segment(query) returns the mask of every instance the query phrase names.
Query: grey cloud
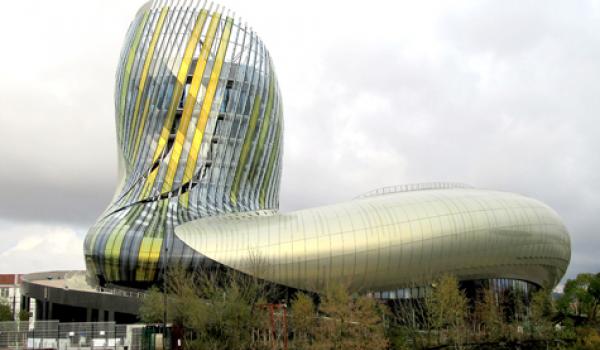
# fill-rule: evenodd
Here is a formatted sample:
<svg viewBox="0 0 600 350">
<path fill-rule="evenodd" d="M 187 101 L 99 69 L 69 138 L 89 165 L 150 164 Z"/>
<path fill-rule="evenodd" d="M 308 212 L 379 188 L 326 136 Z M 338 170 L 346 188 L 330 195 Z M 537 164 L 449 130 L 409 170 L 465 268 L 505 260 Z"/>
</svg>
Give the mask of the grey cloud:
<svg viewBox="0 0 600 350">
<path fill-rule="evenodd" d="M 480 187 L 521 193 L 545 201 L 563 217 L 572 235 L 573 259 L 568 274 L 600 270 L 596 256 L 600 246 L 598 235 L 600 205 L 599 116 L 600 9 L 592 2 L 420 2 L 371 2 L 367 12 L 362 2 L 252 2 L 232 0 L 225 2 L 254 26 L 269 47 L 276 66 L 285 106 L 285 139 L 281 207 L 286 211 L 343 201 L 379 186 L 428 181 L 460 181 Z M 111 197 L 116 183 L 116 153 L 113 116 L 113 82 L 121 41 L 138 4 L 92 2 L 98 18 L 86 15 L 85 20 L 101 28 L 78 35 L 61 23 L 59 32 L 69 33 L 67 44 L 56 38 L 52 44 L 62 49 L 51 52 L 49 65 L 23 78 L 9 70 L 0 70 L 7 80 L 0 84 L 2 123 L 0 156 L 5 165 L 0 177 L 0 217 L 21 220 L 61 221 L 84 226 L 100 213 Z M 68 55 L 63 52 L 73 41 L 81 44 Z M 96 39 L 99 45 L 85 44 Z"/>
<path fill-rule="evenodd" d="M 304 207 L 318 201 L 326 203 L 349 198 L 367 188 L 398 183 L 444 180 L 468 182 L 479 187 L 518 192 L 545 201 L 563 217 L 572 234 L 573 260 L 569 274 L 600 269 L 595 253 L 600 246 L 597 236 L 600 184 L 597 151 L 600 147 L 597 136 L 600 130 L 596 116 L 600 109 L 597 78 L 600 60 L 598 26 L 588 5 L 565 9 L 530 2 L 518 8 L 502 3 L 486 3 L 471 9 L 456 8 L 438 22 L 439 40 L 444 42 L 437 58 L 426 57 L 405 47 L 377 41 L 356 43 L 349 38 L 324 49 L 320 80 L 309 87 L 315 89 L 313 103 L 293 118 L 293 131 L 285 136 L 308 141 L 302 147 L 309 156 L 300 161 L 292 156 L 286 157 L 283 199 L 292 198 Z M 329 139 L 307 137 L 321 118 L 329 120 L 322 126 L 330 129 Z M 358 153 L 385 151 L 388 155 L 364 161 Z M 347 147 L 336 147 L 335 139 L 345 139 Z M 358 151 L 351 140 L 365 140 Z M 318 171 L 301 170 L 309 165 Z M 377 96 L 373 99 L 360 100 L 365 96 Z M 389 159 L 400 160 L 390 164 Z"/>
</svg>

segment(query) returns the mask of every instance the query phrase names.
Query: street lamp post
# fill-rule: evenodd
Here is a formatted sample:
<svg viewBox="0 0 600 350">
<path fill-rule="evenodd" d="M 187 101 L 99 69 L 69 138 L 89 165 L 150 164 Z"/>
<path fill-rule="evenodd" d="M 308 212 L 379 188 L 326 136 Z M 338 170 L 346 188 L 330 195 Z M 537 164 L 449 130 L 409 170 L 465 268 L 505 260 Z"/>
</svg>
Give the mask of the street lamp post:
<svg viewBox="0 0 600 350">
<path fill-rule="evenodd" d="M 167 268 L 168 262 L 168 240 L 169 232 L 167 229 L 165 233 L 164 246 L 164 250 L 163 273 L 163 333 L 163 339 L 162 344 L 163 342 L 163 350 L 166 350 L 167 328 L 167 323 L 168 319 L 167 308 L 168 304 L 167 297 L 167 285 L 168 287 L 167 278 L 168 272 Z M 170 206 L 172 194 L 173 193 L 169 193 L 168 198 L 168 202 Z"/>
</svg>

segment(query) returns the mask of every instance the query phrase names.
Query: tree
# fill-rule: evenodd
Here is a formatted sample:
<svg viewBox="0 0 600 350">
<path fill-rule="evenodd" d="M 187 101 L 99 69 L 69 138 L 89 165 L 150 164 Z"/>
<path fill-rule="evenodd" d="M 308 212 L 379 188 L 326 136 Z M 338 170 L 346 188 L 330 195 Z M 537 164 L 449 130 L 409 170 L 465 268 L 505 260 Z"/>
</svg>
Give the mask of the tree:
<svg viewBox="0 0 600 350">
<path fill-rule="evenodd" d="M 433 290 L 428 306 L 429 314 L 433 327 L 439 330 L 445 330 L 450 341 L 456 346 L 460 346 L 464 341 L 463 336 L 466 319 L 468 312 L 468 302 L 466 297 L 463 292 L 459 289 L 458 280 L 454 277 L 450 275 L 445 275 L 438 279 L 433 285 Z"/>
<path fill-rule="evenodd" d="M 545 339 L 552 336 L 553 331 L 551 319 L 554 313 L 554 308 L 551 295 L 549 291 L 545 289 L 540 289 L 532 294 L 532 295 L 529 307 L 529 316 L 528 318 L 530 331 L 534 337 L 534 338 Z"/>
<path fill-rule="evenodd" d="M 430 346 L 433 331 L 430 317 L 428 315 L 427 305 L 430 305 L 431 293 L 427 293 L 423 299 L 405 299 L 397 300 L 392 306 L 393 317 L 390 338 L 394 349 L 403 349 L 426 348 Z"/>
<path fill-rule="evenodd" d="M 504 333 L 505 325 L 501 308 L 494 292 L 488 288 L 484 288 L 481 297 L 476 303 L 475 310 L 476 317 L 480 321 L 484 328 L 485 339 L 492 342 L 497 341 L 503 337 Z"/>
<path fill-rule="evenodd" d="M 384 317 L 387 311 L 384 305 L 372 298 L 363 295 L 354 300 L 354 307 L 353 318 L 357 321 L 351 326 L 354 330 L 356 349 L 385 349 L 389 346 L 385 331 Z"/>
<path fill-rule="evenodd" d="M 321 299 L 319 310 L 323 315 L 319 320 L 315 335 L 315 348 L 330 349 L 386 349 L 388 345 L 383 322 L 384 310 L 378 302 L 368 296 L 355 297 L 351 296 L 345 287 L 340 284 L 330 284 Z"/>
<path fill-rule="evenodd" d="M 191 349 L 246 349 L 251 348 L 253 332 L 255 328 L 264 328 L 266 324 L 264 313 L 259 311 L 259 305 L 265 302 L 264 295 L 264 286 L 251 279 L 246 278 L 242 275 L 232 273 L 221 276 L 207 272 L 190 273 L 180 268 L 173 268 L 168 273 L 168 282 L 166 287 L 168 302 L 168 321 L 187 330 L 184 342 L 185 347 Z M 163 322 L 163 317 L 164 294 L 157 288 L 152 288 L 147 293 L 140 308 L 140 319 L 145 322 L 152 323 Z"/>
<path fill-rule="evenodd" d="M 521 288 L 506 288 L 503 290 L 498 291 L 499 304 L 501 309 L 503 312 L 504 319 L 507 323 L 506 324 L 508 332 L 505 333 L 505 337 L 509 341 L 521 341 L 524 334 L 524 327 L 526 322 L 528 301 L 526 293 Z"/>
<path fill-rule="evenodd" d="M 298 292 L 291 304 L 290 311 L 291 316 L 290 319 L 290 324 L 294 337 L 294 348 L 299 349 L 308 349 L 312 342 L 316 326 L 316 308 L 312 298 L 304 293 Z"/>
<path fill-rule="evenodd" d="M 251 342 L 253 328 L 263 326 L 256 322 L 255 311 L 256 304 L 252 303 L 251 298 L 246 289 L 236 281 L 232 280 L 222 287 L 213 287 L 204 290 L 204 297 L 201 302 L 195 304 L 189 311 L 194 311 L 189 314 L 189 327 L 195 331 L 197 338 L 195 343 L 199 348 L 216 349 L 246 349 Z"/>
<path fill-rule="evenodd" d="M 597 316 L 600 303 L 600 273 L 598 273 L 592 277 L 588 286 L 588 292 L 591 297 L 592 301 L 592 306 L 590 312 L 590 319 L 595 320 Z"/>
<path fill-rule="evenodd" d="M 319 311 L 323 314 L 319 319 L 318 327 L 315 333 L 315 338 L 316 348 L 331 349 L 341 349 L 350 347 L 349 331 L 348 328 L 351 321 L 351 298 L 346 289 L 340 284 L 330 284 L 321 299 L 319 307 Z"/>
<path fill-rule="evenodd" d="M 573 314 L 577 316 L 586 317 L 588 321 L 593 323 L 597 321 L 598 315 L 598 310 L 600 303 L 600 273 L 595 274 L 585 273 L 577 275 L 576 279 L 569 279 L 565 284 L 563 296 L 558 300 L 557 307 L 562 314 Z"/>
<path fill-rule="evenodd" d="M 164 313 L 163 312 L 164 309 L 163 304 L 163 293 L 156 287 L 151 287 L 145 294 L 142 302 L 139 309 L 139 317 L 142 322 L 151 324 L 155 323 L 159 323 L 163 322 Z"/>
</svg>

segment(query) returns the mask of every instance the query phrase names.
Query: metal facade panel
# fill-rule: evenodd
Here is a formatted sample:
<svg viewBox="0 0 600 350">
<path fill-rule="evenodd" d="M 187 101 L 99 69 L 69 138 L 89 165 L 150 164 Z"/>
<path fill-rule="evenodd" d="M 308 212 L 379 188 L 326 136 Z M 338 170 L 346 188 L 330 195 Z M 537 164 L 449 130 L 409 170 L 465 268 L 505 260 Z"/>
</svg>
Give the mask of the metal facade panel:
<svg viewBox="0 0 600 350">
<path fill-rule="evenodd" d="M 506 278 L 521 279 L 541 285 L 554 286 L 564 274 L 570 260 L 570 239 L 565 227 L 554 211 L 538 201 L 515 194 L 471 189 L 444 189 L 424 191 L 401 192 L 378 196 L 370 196 L 344 203 L 283 214 L 248 216 L 233 220 L 231 216 L 204 218 L 184 224 L 176 228 L 176 236 L 205 256 L 234 269 L 248 273 L 263 271 L 258 276 L 267 280 L 296 288 L 319 291 L 329 282 L 336 281 L 349 284 L 352 289 L 359 291 L 392 290 L 426 283 L 445 273 L 451 273 L 464 280 L 475 279 Z M 270 268 L 264 269 L 254 267 L 257 255 Z M 460 226 L 455 226 L 453 222 L 465 222 Z M 290 271 L 283 275 L 276 271 Z M 242 240 L 247 234 L 251 239 Z"/>
</svg>

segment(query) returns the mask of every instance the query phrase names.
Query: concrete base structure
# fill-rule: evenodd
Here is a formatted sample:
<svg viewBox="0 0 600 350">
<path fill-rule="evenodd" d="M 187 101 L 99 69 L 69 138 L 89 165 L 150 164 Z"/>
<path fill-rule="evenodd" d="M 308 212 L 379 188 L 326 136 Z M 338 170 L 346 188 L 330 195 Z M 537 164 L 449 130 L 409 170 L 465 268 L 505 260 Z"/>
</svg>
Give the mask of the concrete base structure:
<svg viewBox="0 0 600 350">
<path fill-rule="evenodd" d="M 119 324 L 130 324 L 136 322 L 142 294 L 136 291 L 128 290 L 93 287 L 85 283 L 85 271 L 53 271 L 34 273 L 23 276 L 21 291 L 29 306 L 35 301 L 36 308 L 33 320 L 57 320 L 61 322 L 108 322 L 113 321 Z"/>
</svg>

